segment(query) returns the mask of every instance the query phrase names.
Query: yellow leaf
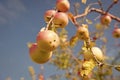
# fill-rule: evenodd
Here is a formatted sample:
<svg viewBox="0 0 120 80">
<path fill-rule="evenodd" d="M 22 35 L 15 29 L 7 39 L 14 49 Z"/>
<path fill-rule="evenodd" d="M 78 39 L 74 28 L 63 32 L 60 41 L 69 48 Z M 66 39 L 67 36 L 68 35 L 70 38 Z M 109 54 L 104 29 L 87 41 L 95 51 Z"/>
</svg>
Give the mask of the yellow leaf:
<svg viewBox="0 0 120 80">
<path fill-rule="evenodd" d="M 35 75 L 35 71 L 33 67 L 31 66 L 29 66 L 28 69 L 31 76 Z"/>
<path fill-rule="evenodd" d="M 27 45 L 28 49 L 29 48 L 31 47 L 33 43 L 32 42 L 28 42 Z"/>
<path fill-rule="evenodd" d="M 82 3 L 85 4 L 86 4 L 87 0 L 82 0 Z"/>
<path fill-rule="evenodd" d="M 78 37 L 77 36 L 73 36 L 70 40 L 70 44 L 71 46 L 75 46 L 76 42 L 78 41 Z"/>
<path fill-rule="evenodd" d="M 86 19 L 86 21 L 88 24 L 92 24 L 92 21 L 88 19 Z"/>
<path fill-rule="evenodd" d="M 96 29 L 98 30 L 102 30 L 103 28 L 103 26 L 99 23 L 98 22 L 95 26 Z"/>
</svg>

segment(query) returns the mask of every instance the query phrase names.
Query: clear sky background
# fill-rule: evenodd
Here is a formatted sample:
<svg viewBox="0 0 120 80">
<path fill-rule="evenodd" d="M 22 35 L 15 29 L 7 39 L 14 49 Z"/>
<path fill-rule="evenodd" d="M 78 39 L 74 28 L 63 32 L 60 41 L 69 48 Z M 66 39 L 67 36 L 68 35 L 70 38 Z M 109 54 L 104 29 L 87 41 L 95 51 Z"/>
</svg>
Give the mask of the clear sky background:
<svg viewBox="0 0 120 80">
<path fill-rule="evenodd" d="M 32 66 L 34 67 L 37 74 L 41 73 L 40 72 L 40 65 L 37 64 L 31 61 L 30 57 L 29 59 L 29 54 L 27 46 L 27 42 L 35 42 L 36 38 L 36 35 L 40 29 L 41 28 L 46 25 L 43 18 L 44 13 L 46 10 L 54 8 L 56 0 L 0 0 L 0 80 L 5 80 L 5 78 L 9 76 L 13 79 L 11 80 L 20 80 L 21 76 L 25 78 L 25 80 L 31 80 L 31 78 L 28 71 L 28 66 Z M 50 65 L 48 66 L 49 62 L 44 65 L 45 72 L 44 70 L 45 77 L 48 77 L 58 72 Z M 118 15 L 120 18 L 120 1 L 117 6 L 116 4 L 117 7 L 114 6 L 112 10 L 111 10 L 114 15 Z M 110 32 L 107 34 L 110 39 L 109 41 L 110 45 L 107 46 L 110 46 L 114 44 L 112 43 L 114 40 L 110 34 L 111 34 L 112 28 L 107 31 L 108 32 Z M 107 8 L 107 4 L 110 4 L 110 1 L 113 1 L 111 0 L 102 0 L 104 4 L 104 7 Z M 71 4 L 71 11 L 73 11 L 73 3 L 75 2 L 79 2 L 82 0 L 70 0 Z M 119 48 L 114 48 L 114 50 L 112 50 L 110 49 L 114 47 L 110 47 L 109 50 L 109 54 L 112 53 L 113 53 Z M 68 27 L 67 25 L 67 29 L 70 31 L 73 27 L 72 23 L 71 25 L 70 23 Z M 80 5 L 81 9 L 80 12 L 81 14 L 83 10 L 82 6 L 83 7 L 87 6 L 82 4 Z M 88 17 L 90 18 L 91 19 L 96 16 L 92 15 Z M 98 1 L 96 0 L 91 0 L 93 1 Z M 113 23 L 110 24 L 113 26 Z M 88 0 L 88 4 L 89 2 L 90 0 Z M 120 40 L 117 41 L 120 42 Z M 89 25 L 92 26 L 94 25 Z"/>
</svg>

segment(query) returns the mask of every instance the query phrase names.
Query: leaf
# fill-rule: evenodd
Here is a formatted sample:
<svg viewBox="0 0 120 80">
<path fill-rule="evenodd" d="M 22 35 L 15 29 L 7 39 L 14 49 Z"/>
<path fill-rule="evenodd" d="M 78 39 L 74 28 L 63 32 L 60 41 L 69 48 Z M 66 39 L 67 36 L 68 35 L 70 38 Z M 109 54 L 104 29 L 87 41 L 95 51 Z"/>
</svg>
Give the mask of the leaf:
<svg viewBox="0 0 120 80">
<path fill-rule="evenodd" d="M 95 28 L 98 30 L 102 30 L 103 28 L 102 24 L 98 23 L 95 25 Z"/>
<path fill-rule="evenodd" d="M 86 4 L 87 0 L 82 0 L 82 3 L 85 4 Z"/>
<path fill-rule="evenodd" d="M 28 69 L 31 76 L 35 75 L 35 71 L 33 67 L 31 66 L 29 66 Z"/>
<path fill-rule="evenodd" d="M 88 19 L 86 19 L 86 21 L 88 24 L 92 24 L 92 21 Z"/>
<path fill-rule="evenodd" d="M 77 44 L 78 38 L 77 36 L 73 36 L 70 40 L 70 44 L 71 46 L 75 46 L 76 42 Z"/>
<path fill-rule="evenodd" d="M 81 75 L 82 77 L 85 76 L 89 75 L 92 71 L 95 66 L 95 64 L 93 60 L 92 59 L 88 61 L 84 61 L 82 65 Z"/>
<path fill-rule="evenodd" d="M 88 25 L 86 24 L 82 24 L 82 27 L 88 28 Z"/>
<path fill-rule="evenodd" d="M 106 37 L 101 37 L 101 40 L 105 43 L 109 42 L 108 41 Z"/>
<path fill-rule="evenodd" d="M 33 43 L 32 42 L 28 42 L 27 45 L 28 49 L 29 48 L 31 47 Z"/>
</svg>

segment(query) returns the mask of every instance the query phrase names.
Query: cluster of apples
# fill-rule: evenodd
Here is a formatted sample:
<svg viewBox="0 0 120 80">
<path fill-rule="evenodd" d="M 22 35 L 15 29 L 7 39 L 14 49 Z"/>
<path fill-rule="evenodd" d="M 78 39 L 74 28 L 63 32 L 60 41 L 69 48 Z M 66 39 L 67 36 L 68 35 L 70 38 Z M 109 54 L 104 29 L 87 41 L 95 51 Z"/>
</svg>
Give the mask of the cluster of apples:
<svg viewBox="0 0 120 80">
<path fill-rule="evenodd" d="M 59 46 L 60 42 L 60 40 L 58 34 L 52 30 L 48 29 L 45 28 L 45 29 L 42 28 L 38 33 L 36 37 L 36 41 L 35 43 L 31 43 L 29 47 L 29 53 L 30 57 L 35 63 L 42 64 L 48 62 L 49 60 L 52 56 L 53 51 Z M 52 24 L 53 26 L 51 27 L 60 28 L 65 28 L 63 27 L 67 26 L 69 19 L 68 21 L 68 17 L 66 13 L 69 9 L 70 8 L 70 4 L 68 0 L 57 0 L 56 5 L 56 10 L 47 10 L 45 13 L 44 18 L 45 22 L 49 24 L 49 23 L 52 19 Z"/>
<path fill-rule="evenodd" d="M 59 42 L 59 37 L 54 31 L 48 30 L 43 30 L 45 31 L 40 31 L 37 35 L 36 39 L 36 43 L 32 43 L 30 47 L 29 46 L 29 51 L 31 59 L 35 62 L 39 64 L 41 64 L 47 62 L 52 56 L 52 51 L 56 49 L 59 45 L 60 41 Z"/>
<path fill-rule="evenodd" d="M 44 18 L 47 24 L 53 17 L 52 23 L 53 27 L 58 28 L 63 28 L 67 26 L 69 21 L 68 19 L 68 15 L 66 13 L 70 8 L 70 4 L 68 0 L 57 0 L 56 5 L 56 10 L 52 9 L 51 10 L 47 10 L 44 15 Z"/>
</svg>

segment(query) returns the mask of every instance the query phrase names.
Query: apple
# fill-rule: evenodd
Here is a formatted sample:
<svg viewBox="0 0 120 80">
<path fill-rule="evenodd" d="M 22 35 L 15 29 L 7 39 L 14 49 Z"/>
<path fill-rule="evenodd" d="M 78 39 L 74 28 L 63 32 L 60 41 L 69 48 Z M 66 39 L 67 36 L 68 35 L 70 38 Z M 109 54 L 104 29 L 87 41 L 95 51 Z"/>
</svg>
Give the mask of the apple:
<svg viewBox="0 0 120 80">
<path fill-rule="evenodd" d="M 100 48 L 96 47 L 93 47 L 91 48 L 92 52 L 96 58 L 100 61 L 103 61 L 104 60 L 104 56 L 102 50 Z"/>
<path fill-rule="evenodd" d="M 81 26 L 80 26 L 77 28 L 76 35 L 80 40 L 88 40 L 89 38 L 89 33 L 88 28 Z"/>
<path fill-rule="evenodd" d="M 52 17 L 55 17 L 53 16 L 57 13 L 56 12 L 55 10 L 47 10 L 44 14 L 44 20 L 47 22 L 49 22 Z"/>
<path fill-rule="evenodd" d="M 52 56 L 52 52 L 44 51 L 38 48 L 38 47 L 37 43 L 32 43 L 30 47 L 29 48 L 29 53 L 30 57 L 32 60 L 32 61 L 36 63 L 41 64 L 48 62 L 49 60 Z"/>
<path fill-rule="evenodd" d="M 120 38 L 120 28 L 115 28 L 112 33 L 112 36 L 115 38 Z"/>
<path fill-rule="evenodd" d="M 103 15 L 102 15 L 100 19 L 101 23 L 102 24 L 108 26 L 111 22 L 112 21 L 111 17 L 107 14 Z"/>
<path fill-rule="evenodd" d="M 67 26 L 69 21 L 68 18 L 67 14 L 62 12 L 57 12 L 54 17 L 53 22 L 55 27 L 59 28 L 63 28 Z"/>
<path fill-rule="evenodd" d="M 36 41 L 38 45 L 38 47 L 42 49 L 42 50 L 49 51 L 53 51 L 54 50 L 59 46 L 60 42 L 59 36 L 57 35 L 58 34 L 53 31 L 49 30 L 44 30 L 46 31 L 41 31 L 37 34 Z"/>
<path fill-rule="evenodd" d="M 57 0 L 56 5 L 57 10 L 63 12 L 67 12 L 70 8 L 70 4 L 68 0 Z"/>
<path fill-rule="evenodd" d="M 102 50 L 100 48 L 96 47 L 92 47 L 90 52 L 90 50 L 89 50 L 85 52 L 84 51 L 84 56 L 85 60 L 95 59 L 95 58 L 100 61 L 103 61 L 104 60 L 104 56 Z M 95 57 L 94 58 L 94 56 L 95 56 Z"/>
</svg>

